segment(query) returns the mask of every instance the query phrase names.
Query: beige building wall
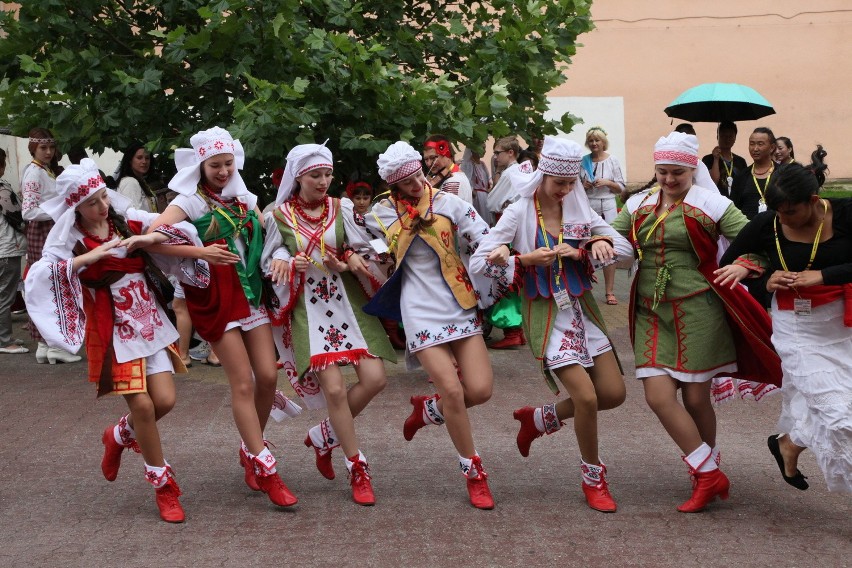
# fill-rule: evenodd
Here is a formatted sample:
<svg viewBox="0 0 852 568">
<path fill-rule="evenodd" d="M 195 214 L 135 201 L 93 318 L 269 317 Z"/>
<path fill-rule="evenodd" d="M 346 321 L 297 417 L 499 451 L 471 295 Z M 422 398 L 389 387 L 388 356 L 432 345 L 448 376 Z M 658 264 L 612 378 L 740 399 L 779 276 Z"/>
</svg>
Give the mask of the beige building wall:
<svg viewBox="0 0 852 568">
<path fill-rule="evenodd" d="M 776 114 L 757 121 L 738 123 L 739 135 L 734 150 L 749 162 L 747 137 L 756 126 L 769 126 L 777 136 L 791 137 L 799 160 L 806 162 L 817 141 L 826 147 L 831 179 L 852 178 L 852 144 L 846 138 L 852 124 L 852 0 L 738 0 L 698 1 L 690 0 L 594 0 L 592 13 L 597 29 L 579 38 L 582 44 L 568 70 L 568 81 L 550 94 L 554 97 L 623 97 L 623 120 L 616 112 L 609 125 L 599 116 L 576 127 L 572 138 L 593 124 L 600 124 L 610 132 L 625 132 L 625 141 L 612 141 L 619 149 L 623 144 L 629 182 L 648 181 L 653 171 L 651 156 L 654 142 L 674 127 L 662 110 L 684 90 L 705 82 L 732 82 L 745 84 L 757 90 L 775 107 Z M 703 156 L 715 147 L 715 124 L 695 123 Z"/>
</svg>

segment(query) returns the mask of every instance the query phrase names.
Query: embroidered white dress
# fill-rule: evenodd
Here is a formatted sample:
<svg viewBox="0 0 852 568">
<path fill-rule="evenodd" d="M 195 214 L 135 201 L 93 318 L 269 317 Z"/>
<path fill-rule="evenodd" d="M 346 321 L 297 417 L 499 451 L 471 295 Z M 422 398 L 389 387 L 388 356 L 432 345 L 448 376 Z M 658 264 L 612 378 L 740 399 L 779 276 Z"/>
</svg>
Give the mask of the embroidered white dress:
<svg viewBox="0 0 852 568">
<path fill-rule="evenodd" d="M 476 335 L 482 335 L 482 323 L 476 308 L 462 309 L 442 275 L 440 264 L 435 252 L 418 236 L 414 239 L 397 270 L 402 271 L 400 310 L 405 331 L 408 352 L 413 353 L 432 346 Z M 456 247 L 463 264 L 467 267 L 471 256 L 489 229 L 470 204 L 454 195 L 439 191 L 434 195 L 433 206 L 434 214 L 444 216 L 452 222 L 455 234 L 447 237 L 455 239 Z M 396 209 L 389 200 L 383 200 L 373 206 L 374 216 L 367 216 L 367 226 L 375 233 L 391 226 L 397 219 Z"/>
<path fill-rule="evenodd" d="M 579 269 L 572 263 L 565 263 L 562 275 L 567 277 L 571 305 L 565 309 L 556 309 L 552 328 L 547 338 L 542 361 L 544 368 L 553 369 L 574 364 L 590 367 L 594 365 L 593 358 L 612 349 L 612 345 L 603 331 L 586 315 L 579 297 L 590 288 L 590 281 L 583 287 L 584 274 L 568 274 Z M 483 293 L 496 296 L 523 276 L 514 274 L 519 267 L 512 258 L 506 267 L 497 266 L 486 261 L 487 255 L 503 244 L 511 243 L 511 247 L 520 254 L 526 254 L 545 244 L 541 240 L 535 204 L 533 198 L 521 198 L 506 209 L 500 219 L 485 238 L 471 259 L 471 270 L 476 274 L 491 275 L 501 273 L 498 284 Z M 632 248 L 629 242 L 608 225 L 597 213 L 590 209 L 582 222 L 571 222 L 567 219 L 569 212 L 565 211 L 562 224 L 563 242 L 582 249 L 594 236 L 611 238 L 617 255 L 632 259 Z M 534 277 L 526 282 L 525 288 L 538 285 L 538 279 Z M 549 234 L 550 246 L 556 245 L 556 238 Z M 584 198 L 580 203 L 587 207 Z M 524 290 L 528 295 L 531 290 Z"/>
<path fill-rule="evenodd" d="M 45 169 L 34 163 L 29 163 L 22 172 L 21 183 L 22 205 L 21 207 L 23 219 L 29 221 L 52 221 L 51 217 L 39 207 L 42 203 L 57 196 L 55 177 L 51 177 Z"/>
<path fill-rule="evenodd" d="M 323 253 L 339 256 L 345 240 L 344 225 L 338 200 L 328 197 L 328 211 L 322 226 L 310 224 L 298 216 L 289 201 L 264 216 L 266 235 L 261 263 L 264 273 L 268 275 L 273 259 L 289 262 L 288 281 L 273 286 L 280 305 L 272 312 L 273 335 L 292 385 L 310 408 L 317 408 L 310 399 L 319 393 L 319 386 L 313 373 L 333 364 L 358 363 L 362 357 L 378 357 L 395 362 L 395 355 L 379 322 L 360 310 L 367 298 L 351 274 L 330 271 L 323 264 Z M 313 261 L 303 274 L 295 270 L 295 254 L 304 251 Z"/>
<path fill-rule="evenodd" d="M 79 275 L 85 272 L 85 268 L 78 272 L 73 269 L 74 247 L 85 236 L 74 226 L 63 243 L 46 243 L 43 257 L 30 268 L 25 281 L 27 310 L 49 346 L 76 353 L 84 343 L 86 315 L 83 309 L 83 295 L 95 293 L 82 284 Z M 179 335 L 163 309 L 156 300 L 141 273 L 128 273 L 109 286 L 114 310 L 113 345 L 116 361 L 122 363 L 141 358 L 148 358 L 148 374 L 172 369 L 168 356 L 163 350 L 177 340 Z M 206 262 L 159 255 L 151 255 L 162 270 L 178 277 L 181 281 L 200 287 L 205 287 L 210 280 Z M 192 226 L 186 222 L 165 229 L 181 237 L 173 237 L 166 243 L 200 245 Z M 127 209 L 123 215 L 127 220 L 140 222 L 144 233 L 157 215 L 134 209 Z M 113 248 L 113 255 L 118 258 L 125 258 L 125 248 Z"/>
</svg>

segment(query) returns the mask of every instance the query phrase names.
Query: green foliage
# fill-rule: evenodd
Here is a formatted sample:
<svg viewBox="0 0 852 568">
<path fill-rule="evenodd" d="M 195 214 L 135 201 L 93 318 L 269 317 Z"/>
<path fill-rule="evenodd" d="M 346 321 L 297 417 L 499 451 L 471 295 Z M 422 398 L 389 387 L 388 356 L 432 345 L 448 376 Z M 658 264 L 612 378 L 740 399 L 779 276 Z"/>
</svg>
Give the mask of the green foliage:
<svg viewBox="0 0 852 568">
<path fill-rule="evenodd" d="M 59 137 L 61 149 L 82 144 L 97 151 L 107 147 L 121 149 L 133 139 L 145 140 L 156 153 L 187 145 L 192 132 L 216 125 L 226 127 L 244 143 L 248 158 L 245 179 L 258 190 L 257 181 L 283 162 L 283 155 L 296 143 L 328 141 L 344 173 L 359 169 L 372 173 L 376 155 L 398 138 L 418 142 L 433 133 L 443 133 L 464 144 L 480 145 L 489 137 L 518 133 L 528 137 L 572 129 L 574 117 L 566 115 L 556 122 L 543 120 L 547 93 L 562 82 L 578 35 L 591 29 L 590 0 L 443 2 L 435 0 L 282 0 L 41 0 L 23 3 L 17 19 L 3 12 L 0 25 L 7 36 L 0 41 L 0 111 L 16 135 L 24 135 L 32 126 L 48 126 Z"/>
</svg>

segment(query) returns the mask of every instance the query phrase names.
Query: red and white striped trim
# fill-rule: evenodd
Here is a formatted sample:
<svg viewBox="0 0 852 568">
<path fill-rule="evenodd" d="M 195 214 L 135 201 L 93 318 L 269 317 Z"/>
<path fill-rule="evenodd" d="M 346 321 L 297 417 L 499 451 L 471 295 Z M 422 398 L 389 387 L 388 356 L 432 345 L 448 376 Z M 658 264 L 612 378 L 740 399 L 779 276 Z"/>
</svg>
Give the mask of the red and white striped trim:
<svg viewBox="0 0 852 568">
<path fill-rule="evenodd" d="M 576 177 L 580 172 L 582 158 L 563 158 L 542 154 L 539 162 L 538 169 L 546 174 L 559 177 Z"/>
<path fill-rule="evenodd" d="M 390 185 L 395 184 L 410 176 L 415 174 L 423 168 L 419 160 L 413 160 L 404 164 L 398 169 L 390 175 L 388 177 L 386 181 Z"/>
<path fill-rule="evenodd" d="M 655 164 L 666 164 L 681 165 L 694 168 L 697 167 L 698 160 L 698 156 L 687 152 L 671 150 L 660 150 L 654 152 L 654 160 Z"/>
</svg>

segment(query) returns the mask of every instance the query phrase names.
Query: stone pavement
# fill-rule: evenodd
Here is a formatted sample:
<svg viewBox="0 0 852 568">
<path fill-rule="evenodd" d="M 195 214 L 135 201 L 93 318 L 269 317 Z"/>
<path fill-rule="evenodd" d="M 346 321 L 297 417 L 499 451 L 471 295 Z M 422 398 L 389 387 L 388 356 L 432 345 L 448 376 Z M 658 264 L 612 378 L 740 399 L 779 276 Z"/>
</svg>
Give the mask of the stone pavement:
<svg viewBox="0 0 852 568">
<path fill-rule="evenodd" d="M 454 452 L 444 428 L 423 428 L 410 443 L 402 438 L 402 422 L 410 411 L 409 396 L 431 390 L 422 372 L 406 373 L 402 365 L 388 366 L 389 385 L 356 422 L 363 449 L 370 461 L 378 503 L 367 509 L 351 502 L 341 455 L 335 455 L 336 480 L 327 481 L 314 469 L 313 452 L 302 445 L 306 429 L 325 416 L 316 410 L 267 428 L 284 479 L 301 501 L 293 510 L 279 510 L 244 485 L 237 458 L 238 438 L 231 416 L 228 387 L 221 369 L 195 365 L 188 376 L 178 377 L 178 405 L 160 424 L 167 458 L 176 469 L 187 514 L 185 525 L 161 523 L 138 455 L 126 453 L 118 479 L 110 484 L 100 475 L 101 432 L 126 410 L 117 397 L 96 401 L 93 388 L 84 381 L 84 365 L 36 365 L 33 355 L 0 355 L 0 515 L 0 566 L 6 567 L 411 566 L 595 566 L 724 567 L 852 566 L 852 498 L 829 492 L 810 452 L 803 454 L 800 467 L 810 477 L 811 489 L 801 493 L 784 483 L 764 443 L 778 416 L 780 396 L 758 403 L 738 401 L 718 408 L 723 467 L 732 481 L 731 499 L 713 504 L 703 514 L 685 515 L 674 509 L 690 495 L 691 484 L 678 451 L 645 403 L 640 385 L 634 380 L 626 324 L 626 272 L 618 271 L 618 306 L 602 306 L 627 373 L 628 397 L 624 405 L 600 415 L 600 445 L 619 512 L 607 516 L 586 507 L 580 487 L 579 456 L 570 421 L 561 432 L 535 441 L 529 458 L 522 458 L 515 447 L 516 424 L 511 410 L 527 404 L 541 404 L 552 400 L 528 350 L 490 351 L 496 380 L 492 401 L 471 411 L 475 437 L 498 505 L 492 512 L 470 508 Z"/>
</svg>

